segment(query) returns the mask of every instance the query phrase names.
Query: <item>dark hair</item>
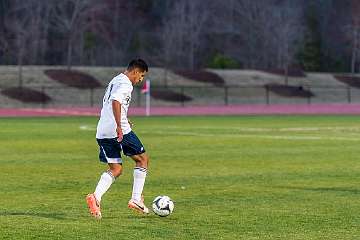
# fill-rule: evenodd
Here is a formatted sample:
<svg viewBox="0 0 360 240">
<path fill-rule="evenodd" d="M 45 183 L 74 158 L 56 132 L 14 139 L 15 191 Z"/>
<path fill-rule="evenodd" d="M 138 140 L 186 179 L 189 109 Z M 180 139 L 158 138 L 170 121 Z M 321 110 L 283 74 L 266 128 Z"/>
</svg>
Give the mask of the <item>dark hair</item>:
<svg viewBox="0 0 360 240">
<path fill-rule="evenodd" d="M 132 59 L 128 65 L 127 70 L 131 71 L 132 70 L 136 68 L 140 69 L 140 70 L 148 72 L 148 67 L 147 63 L 144 60 L 140 59 L 133 59 L 133 61 Z"/>
</svg>

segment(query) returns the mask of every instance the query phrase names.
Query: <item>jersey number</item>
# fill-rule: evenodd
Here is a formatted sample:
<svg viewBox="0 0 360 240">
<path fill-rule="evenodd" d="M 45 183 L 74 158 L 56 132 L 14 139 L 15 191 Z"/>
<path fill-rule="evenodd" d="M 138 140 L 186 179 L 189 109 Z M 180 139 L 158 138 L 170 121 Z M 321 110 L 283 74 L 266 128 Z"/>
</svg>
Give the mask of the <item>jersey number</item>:
<svg viewBox="0 0 360 240">
<path fill-rule="evenodd" d="M 108 101 L 109 101 L 113 87 L 113 84 L 112 84 L 109 86 L 108 87 L 106 91 L 107 92 L 109 89 L 108 95 L 107 96 L 108 96 L 106 100 L 106 94 L 105 95 L 103 101 L 103 102 Z"/>
</svg>

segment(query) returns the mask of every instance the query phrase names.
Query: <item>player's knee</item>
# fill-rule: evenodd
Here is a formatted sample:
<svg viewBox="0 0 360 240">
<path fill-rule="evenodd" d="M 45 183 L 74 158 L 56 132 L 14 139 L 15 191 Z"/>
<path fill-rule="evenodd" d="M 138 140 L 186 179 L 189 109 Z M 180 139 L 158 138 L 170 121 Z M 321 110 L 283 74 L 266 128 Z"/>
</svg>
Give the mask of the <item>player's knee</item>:
<svg viewBox="0 0 360 240">
<path fill-rule="evenodd" d="M 143 161 L 144 163 L 148 163 L 149 162 L 149 158 L 148 155 L 144 154 L 146 155 L 143 155 Z"/>
<path fill-rule="evenodd" d="M 138 162 L 136 163 L 140 164 L 140 166 L 145 167 L 147 167 L 149 161 L 149 157 L 145 154 L 140 154 L 142 155 L 138 155 L 135 157 L 132 158 L 136 161 L 134 162 Z"/>
<path fill-rule="evenodd" d="M 147 166 L 149 162 L 149 157 L 145 154 L 143 155 L 141 155 L 141 161 L 142 165 Z"/>
<path fill-rule="evenodd" d="M 120 168 L 115 170 L 114 170 L 113 174 L 115 178 L 119 177 L 122 173 L 122 168 Z"/>
<path fill-rule="evenodd" d="M 119 177 L 122 173 L 122 167 L 120 166 L 112 166 L 110 170 L 112 174 L 115 178 Z"/>
</svg>

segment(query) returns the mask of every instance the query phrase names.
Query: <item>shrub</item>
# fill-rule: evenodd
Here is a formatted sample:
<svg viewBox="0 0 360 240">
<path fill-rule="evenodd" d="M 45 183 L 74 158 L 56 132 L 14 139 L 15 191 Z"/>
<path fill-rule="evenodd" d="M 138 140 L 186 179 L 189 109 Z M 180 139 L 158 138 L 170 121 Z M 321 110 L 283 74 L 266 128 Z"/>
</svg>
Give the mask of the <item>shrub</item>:
<svg viewBox="0 0 360 240">
<path fill-rule="evenodd" d="M 240 64 L 234 59 L 221 54 L 216 54 L 210 61 L 210 62 L 208 65 L 209 68 L 220 69 L 232 69 L 239 68 L 240 66 Z"/>
</svg>

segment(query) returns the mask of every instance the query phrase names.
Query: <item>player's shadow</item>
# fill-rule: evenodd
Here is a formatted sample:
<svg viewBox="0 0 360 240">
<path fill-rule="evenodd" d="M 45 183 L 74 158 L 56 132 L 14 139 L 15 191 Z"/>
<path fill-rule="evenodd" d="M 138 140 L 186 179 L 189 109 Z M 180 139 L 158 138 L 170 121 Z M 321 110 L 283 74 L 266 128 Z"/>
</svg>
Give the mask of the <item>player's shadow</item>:
<svg viewBox="0 0 360 240">
<path fill-rule="evenodd" d="M 58 220 L 62 220 L 66 219 L 64 216 L 64 214 L 54 213 L 48 213 L 34 212 L 30 212 L 12 211 L 0 211 L 0 216 L 26 216 L 43 218 L 54 219 Z"/>
<path fill-rule="evenodd" d="M 313 188 L 309 187 L 296 187 L 282 186 L 277 187 L 279 188 L 283 188 L 297 190 L 301 190 L 319 192 L 332 192 L 343 193 L 360 194 L 360 189 L 349 188 L 339 187 L 317 187 Z"/>
</svg>

